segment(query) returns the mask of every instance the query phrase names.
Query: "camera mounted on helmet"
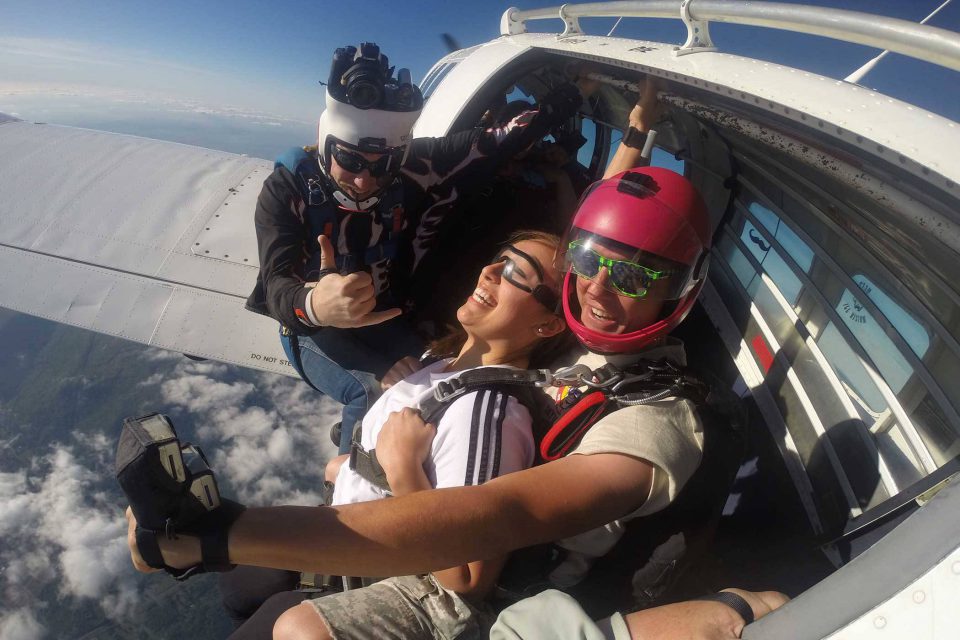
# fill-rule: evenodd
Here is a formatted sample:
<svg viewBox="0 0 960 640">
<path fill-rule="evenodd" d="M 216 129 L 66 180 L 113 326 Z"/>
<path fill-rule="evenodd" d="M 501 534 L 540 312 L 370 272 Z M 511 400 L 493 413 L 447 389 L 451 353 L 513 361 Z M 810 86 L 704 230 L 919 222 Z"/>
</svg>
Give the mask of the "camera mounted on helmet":
<svg viewBox="0 0 960 640">
<path fill-rule="evenodd" d="M 608 353 L 627 353 L 639 351 L 663 337 L 686 317 L 702 287 L 708 270 L 710 239 L 710 222 L 706 207 L 698 192 L 686 178 L 671 171 L 654 166 L 630 170 L 594 184 L 584 192 L 563 243 L 563 267 L 565 271 L 563 301 L 565 320 L 582 343 L 592 350 Z M 594 281 L 613 293 L 626 298 L 643 299 L 655 290 L 657 303 L 663 303 L 659 318 L 644 326 L 617 334 L 591 329 L 581 321 L 581 304 L 577 298 L 576 283 L 580 278 Z"/>
<path fill-rule="evenodd" d="M 359 48 L 349 46 L 336 49 L 333 57 L 330 74 L 327 85 L 329 93 L 337 100 L 351 105 L 361 110 L 376 109 L 391 111 L 418 111 L 422 108 L 423 98 L 419 88 L 412 84 L 409 69 L 400 69 L 397 73 L 397 77 L 393 78 L 394 67 L 390 67 L 387 56 L 381 53 L 379 47 L 374 43 L 361 43 Z"/>
<path fill-rule="evenodd" d="M 344 191 L 331 179 L 333 195 L 343 207 L 354 210 L 365 210 L 375 206 L 382 191 L 391 182 L 389 178 L 399 172 L 410 138 L 411 130 L 423 107 L 423 98 L 419 88 L 412 83 L 409 69 L 400 69 L 394 78 L 388 59 L 375 43 L 361 43 L 359 49 L 352 46 L 338 48 L 334 53 L 327 88 L 326 108 L 320 118 L 318 129 L 319 162 L 322 170 L 329 178 L 331 165 L 337 151 L 341 152 L 336 162 L 350 173 L 358 173 L 369 170 L 372 177 L 382 178 L 383 188 L 359 201 Z M 374 154 L 386 157 L 374 158 L 364 157 L 358 154 Z"/>
</svg>

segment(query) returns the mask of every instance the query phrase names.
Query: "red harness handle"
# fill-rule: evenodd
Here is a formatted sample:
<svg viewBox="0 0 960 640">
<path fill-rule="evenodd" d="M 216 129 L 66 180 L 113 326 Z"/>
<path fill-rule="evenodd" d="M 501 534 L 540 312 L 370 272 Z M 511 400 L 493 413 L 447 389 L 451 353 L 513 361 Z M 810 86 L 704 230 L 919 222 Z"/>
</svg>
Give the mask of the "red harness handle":
<svg viewBox="0 0 960 640">
<path fill-rule="evenodd" d="M 580 438 L 603 414 L 607 401 L 605 393 L 601 391 L 595 391 L 582 397 L 553 424 L 540 443 L 540 455 L 546 461 L 552 461 L 564 456 L 568 451 Z"/>
</svg>

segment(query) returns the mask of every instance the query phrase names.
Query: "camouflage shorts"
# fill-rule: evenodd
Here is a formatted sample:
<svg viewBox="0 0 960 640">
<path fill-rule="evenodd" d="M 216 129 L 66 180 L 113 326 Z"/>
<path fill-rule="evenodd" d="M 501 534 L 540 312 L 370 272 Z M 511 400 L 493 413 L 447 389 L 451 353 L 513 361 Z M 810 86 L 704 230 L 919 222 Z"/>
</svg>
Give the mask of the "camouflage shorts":
<svg viewBox="0 0 960 640">
<path fill-rule="evenodd" d="M 438 584 L 431 574 L 386 579 L 373 585 L 308 601 L 325 620 L 335 640 L 380 640 L 384 638 L 442 640 L 465 640 L 485 638 L 495 617 L 491 610 L 474 606 Z"/>
</svg>

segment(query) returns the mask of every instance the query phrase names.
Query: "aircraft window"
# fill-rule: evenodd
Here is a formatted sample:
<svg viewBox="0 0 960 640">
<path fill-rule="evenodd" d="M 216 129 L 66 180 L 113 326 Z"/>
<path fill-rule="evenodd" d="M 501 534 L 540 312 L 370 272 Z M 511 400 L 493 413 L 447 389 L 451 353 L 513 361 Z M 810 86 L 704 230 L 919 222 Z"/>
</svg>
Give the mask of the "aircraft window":
<svg viewBox="0 0 960 640">
<path fill-rule="evenodd" d="M 826 528 L 881 506 L 887 496 L 902 492 L 960 455 L 960 349 L 949 328 L 958 314 L 927 260 L 936 262 L 935 256 L 914 255 L 909 239 L 887 233 L 896 226 L 883 224 L 882 212 L 863 209 L 840 186 L 816 183 L 765 160 L 741 156 L 740 192 L 733 213 L 715 245 L 711 282 L 742 334 L 742 351 L 750 352 L 782 417 L 785 434 L 775 415 L 765 415 L 787 459 L 795 449 L 813 488 L 819 519 Z"/>
<path fill-rule="evenodd" d="M 921 358 L 925 355 L 929 346 L 929 337 L 925 329 L 901 306 L 895 302 L 881 289 L 863 275 L 858 274 L 853 276 L 854 281 L 897 330 L 917 356 Z"/>
<path fill-rule="evenodd" d="M 751 283 L 756 277 L 757 273 L 753 266 L 739 248 L 724 235 L 720 239 L 718 246 L 718 250 L 724 258 L 744 289 L 749 289 Z"/>
<path fill-rule="evenodd" d="M 897 487 L 907 487 L 925 474 L 925 468 L 916 450 L 877 385 L 860 358 L 853 350 L 832 321 L 825 326 L 816 341 L 821 351 L 836 373 L 846 393 L 851 400 L 861 420 L 873 435 L 878 449 Z"/>
<path fill-rule="evenodd" d="M 770 277 L 790 304 L 795 305 L 800 295 L 803 283 L 780 253 L 785 252 L 792 258 L 797 268 L 808 273 L 813 263 L 813 252 L 773 211 L 756 201 L 750 201 L 746 209 L 755 217 L 751 220 L 742 215 L 738 215 L 733 225 L 742 224 L 740 239 L 742 245 L 746 247 L 765 273 Z M 754 220 L 760 224 L 767 233 L 762 232 L 754 222 Z M 745 283 L 745 287 L 749 289 L 751 284 Z"/>
<path fill-rule="evenodd" d="M 588 140 L 578 151 L 577 156 L 577 160 L 583 167 L 590 167 L 595 149 L 597 134 L 598 124 L 592 120 L 586 119 L 581 120 L 581 134 Z"/>
<path fill-rule="evenodd" d="M 895 393 L 901 391 L 914 372 L 912 368 L 870 312 L 852 291 L 845 288 L 835 309 L 842 320 L 870 356 L 881 374 Z"/>
<path fill-rule="evenodd" d="M 506 96 L 506 103 L 509 103 L 513 101 L 518 100 L 530 101 L 530 94 L 527 93 L 522 89 L 515 84 L 511 89 L 511 90 Z"/>
<path fill-rule="evenodd" d="M 806 328 L 798 321 L 792 307 L 800 290 L 800 281 L 781 260 L 781 265 L 797 293 L 785 292 L 770 272 L 760 275 L 755 267 L 766 269 L 773 251 L 769 246 L 758 258 L 751 246 L 752 262 L 729 234 L 723 234 L 718 247 L 745 288 L 747 294 L 770 332 L 763 337 L 764 344 L 773 337 L 772 349 L 781 353 L 781 359 L 771 358 L 759 364 L 768 372 L 767 382 L 771 391 L 780 397 L 795 397 L 796 407 L 784 415 L 789 429 L 803 457 L 807 460 L 822 454 L 828 463 L 822 470 L 837 476 L 853 516 L 861 509 L 878 504 L 897 491 L 897 485 L 893 478 L 877 465 L 877 448 L 853 404 L 846 400 L 846 391 L 838 377 L 833 377 L 829 364 L 814 344 L 808 341 Z M 756 336 L 747 336 L 747 341 L 756 352 Z M 806 413 L 807 418 L 803 420 L 798 411 Z"/>
<path fill-rule="evenodd" d="M 812 249 L 805 243 L 772 211 L 758 202 L 749 202 L 748 210 L 776 239 L 780 245 L 793 259 L 804 272 L 809 272 L 811 267 L 814 255 Z"/>
<path fill-rule="evenodd" d="M 799 279 L 771 244 L 765 241 L 764 237 L 750 221 L 744 221 L 743 230 L 740 237 L 741 241 L 758 261 L 763 269 L 776 284 L 789 303 L 794 304 L 799 296 L 802 285 Z"/>
</svg>

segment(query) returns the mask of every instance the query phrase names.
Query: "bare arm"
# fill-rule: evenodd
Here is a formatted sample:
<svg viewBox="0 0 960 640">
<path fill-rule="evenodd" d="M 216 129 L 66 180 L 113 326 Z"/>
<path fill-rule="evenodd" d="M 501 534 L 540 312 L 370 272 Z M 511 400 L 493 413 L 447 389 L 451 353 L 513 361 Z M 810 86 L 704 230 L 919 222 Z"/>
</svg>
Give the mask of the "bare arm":
<svg viewBox="0 0 960 640">
<path fill-rule="evenodd" d="M 745 622 L 732 608 L 718 602 L 698 601 L 686 601 L 631 613 L 625 616 L 631 638 L 638 640 L 665 640 L 675 638 L 687 638 L 691 640 L 734 640 L 741 637 Z M 786 603 L 790 598 L 776 591 L 754 592 L 730 588 L 722 590 L 732 592 L 742 597 L 750 605 L 755 619 L 759 619 Z"/>
<path fill-rule="evenodd" d="M 658 101 L 658 85 L 649 75 L 645 77 L 638 101 L 629 115 L 628 126 L 635 128 L 644 133 L 648 133 L 660 117 L 662 109 Z M 642 149 L 628 146 L 621 142 L 604 174 L 604 179 L 635 167 L 649 165 L 650 160 L 641 156 Z"/>
<path fill-rule="evenodd" d="M 229 535 L 229 552 L 232 563 L 334 574 L 368 576 L 406 575 L 461 565 L 478 558 L 493 558 L 523 547 L 570 536 L 603 525 L 636 509 L 648 495 L 653 472 L 649 462 L 619 454 L 597 454 L 588 456 L 574 455 L 534 468 L 502 476 L 483 485 L 424 491 L 393 499 L 335 507 L 272 507 L 247 509 L 234 524 Z M 184 567 L 196 563 L 200 553 L 196 539 L 183 536 L 179 540 L 161 542 L 168 564 Z M 133 544 L 134 564 L 144 569 Z"/>
</svg>

